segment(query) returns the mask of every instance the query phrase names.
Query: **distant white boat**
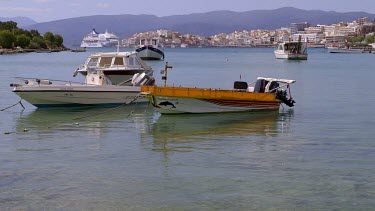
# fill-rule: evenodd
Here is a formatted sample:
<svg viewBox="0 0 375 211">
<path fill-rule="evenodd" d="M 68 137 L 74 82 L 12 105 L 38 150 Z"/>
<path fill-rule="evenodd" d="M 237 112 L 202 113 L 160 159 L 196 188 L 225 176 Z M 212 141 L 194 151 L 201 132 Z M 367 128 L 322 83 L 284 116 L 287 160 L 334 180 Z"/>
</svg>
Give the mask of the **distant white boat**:
<svg viewBox="0 0 375 211">
<path fill-rule="evenodd" d="M 160 43 L 159 45 L 158 39 L 151 39 L 149 40 L 145 39 L 141 39 L 140 41 L 140 45 L 137 47 L 135 51 L 137 52 L 139 57 L 144 60 L 163 60 L 165 56 L 163 51 L 164 51 L 163 47 Z"/>
<path fill-rule="evenodd" d="M 183 43 L 179 46 L 182 48 L 187 48 L 188 46 L 188 44 Z"/>
<path fill-rule="evenodd" d="M 81 43 L 80 47 L 83 48 L 94 48 L 109 47 L 113 47 L 117 45 L 119 40 L 119 38 L 115 35 L 107 31 L 103 34 L 96 32 L 94 28 L 93 31 L 91 33 L 84 37 Z"/>
<path fill-rule="evenodd" d="M 274 52 L 276 58 L 279 59 L 298 60 L 307 60 L 308 55 L 307 52 L 307 42 L 302 42 L 299 40 L 298 42 L 292 41 L 293 42 L 288 42 L 280 43 L 278 47 Z"/>
</svg>

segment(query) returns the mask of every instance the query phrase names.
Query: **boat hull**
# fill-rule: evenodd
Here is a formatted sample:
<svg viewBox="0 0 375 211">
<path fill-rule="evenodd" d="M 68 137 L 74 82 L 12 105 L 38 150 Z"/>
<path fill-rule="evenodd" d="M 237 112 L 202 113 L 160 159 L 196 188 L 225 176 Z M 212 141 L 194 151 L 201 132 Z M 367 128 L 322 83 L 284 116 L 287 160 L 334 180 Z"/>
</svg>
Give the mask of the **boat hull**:
<svg viewBox="0 0 375 211">
<path fill-rule="evenodd" d="M 103 46 L 99 41 L 97 42 L 82 42 L 80 46 L 82 48 L 102 48 Z"/>
<path fill-rule="evenodd" d="M 337 53 L 352 54 L 360 54 L 364 52 L 364 50 L 362 49 L 328 49 L 328 52 L 331 53 Z"/>
<path fill-rule="evenodd" d="M 151 46 L 143 46 L 138 48 L 137 47 L 136 52 L 137 52 L 139 57 L 144 60 L 163 60 L 164 58 L 164 53 L 160 50 Z"/>
<path fill-rule="evenodd" d="M 154 104 L 154 107 L 162 114 L 171 114 L 194 113 L 213 113 L 236 112 L 242 112 L 274 110 L 279 110 L 279 103 L 269 103 L 253 101 L 229 100 L 203 99 L 188 98 L 174 97 L 155 97 L 157 104 Z"/>
<path fill-rule="evenodd" d="M 23 86 L 15 87 L 13 91 L 24 100 L 37 107 L 55 107 L 78 106 L 83 106 L 81 105 L 90 106 L 117 105 L 135 103 L 146 103 L 148 100 L 144 96 L 140 95 L 140 87 L 109 86 L 54 86 Z"/>
<path fill-rule="evenodd" d="M 149 93 L 148 98 L 153 106 L 162 114 L 200 113 L 211 113 L 234 112 L 278 110 L 279 109 L 280 101 L 275 98 L 275 93 L 257 93 L 243 92 L 228 90 L 203 89 L 197 88 L 167 87 L 158 87 L 142 86 L 142 92 Z"/>
<path fill-rule="evenodd" d="M 300 54 L 284 53 L 286 52 L 276 50 L 274 53 L 276 58 L 279 59 L 297 60 L 307 60 L 308 54 Z"/>
</svg>

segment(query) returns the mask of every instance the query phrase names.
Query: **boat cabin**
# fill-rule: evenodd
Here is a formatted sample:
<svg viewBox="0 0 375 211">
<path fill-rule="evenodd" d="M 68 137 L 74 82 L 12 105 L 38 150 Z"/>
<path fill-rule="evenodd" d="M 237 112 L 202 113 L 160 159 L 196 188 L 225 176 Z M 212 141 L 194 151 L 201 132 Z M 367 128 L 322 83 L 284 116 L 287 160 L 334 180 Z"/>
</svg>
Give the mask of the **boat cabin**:
<svg viewBox="0 0 375 211">
<path fill-rule="evenodd" d="M 158 46 L 159 42 L 159 40 L 155 38 L 151 39 L 140 39 L 140 45 L 147 45 Z"/>
<path fill-rule="evenodd" d="M 307 43 L 301 42 L 287 42 L 279 44 L 277 51 L 278 50 L 286 52 L 295 53 L 306 54 Z"/>
<path fill-rule="evenodd" d="M 151 70 L 151 67 L 149 66 L 145 63 L 138 57 L 136 53 L 132 52 L 131 53 L 127 52 L 120 52 L 118 53 L 102 53 L 92 54 L 87 60 L 84 66 L 88 69 L 94 68 L 97 69 L 141 69 Z"/>
</svg>

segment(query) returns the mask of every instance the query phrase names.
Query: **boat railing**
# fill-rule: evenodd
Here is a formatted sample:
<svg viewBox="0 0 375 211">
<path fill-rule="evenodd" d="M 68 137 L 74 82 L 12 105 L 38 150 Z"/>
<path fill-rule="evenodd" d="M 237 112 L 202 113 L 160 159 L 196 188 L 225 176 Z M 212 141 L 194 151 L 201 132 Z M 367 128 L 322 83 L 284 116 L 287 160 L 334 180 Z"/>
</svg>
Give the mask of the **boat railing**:
<svg viewBox="0 0 375 211">
<path fill-rule="evenodd" d="M 88 85 L 85 83 L 71 81 L 59 80 L 46 79 L 38 78 L 30 78 L 20 77 L 16 77 L 14 78 L 22 83 L 17 85 L 22 86 L 40 86 L 59 85 L 63 85 L 67 86 L 76 85 Z"/>
</svg>

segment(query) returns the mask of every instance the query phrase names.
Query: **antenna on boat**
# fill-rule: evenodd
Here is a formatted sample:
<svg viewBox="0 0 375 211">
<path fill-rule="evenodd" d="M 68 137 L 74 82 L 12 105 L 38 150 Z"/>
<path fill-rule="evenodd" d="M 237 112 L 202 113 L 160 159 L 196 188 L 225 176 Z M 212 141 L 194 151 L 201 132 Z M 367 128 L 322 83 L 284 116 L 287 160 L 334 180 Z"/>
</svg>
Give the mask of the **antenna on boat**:
<svg viewBox="0 0 375 211">
<path fill-rule="evenodd" d="M 164 87 L 166 87 L 167 79 L 168 69 L 172 69 L 173 68 L 172 66 L 168 66 L 168 62 L 166 62 L 165 67 L 165 69 L 163 70 L 161 70 L 161 74 L 164 74 L 164 76 L 162 76 L 162 80 L 164 80 Z"/>
<path fill-rule="evenodd" d="M 118 39 L 117 41 L 118 42 L 117 47 L 117 53 L 119 53 L 120 44 Z"/>
</svg>

